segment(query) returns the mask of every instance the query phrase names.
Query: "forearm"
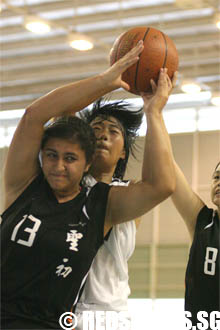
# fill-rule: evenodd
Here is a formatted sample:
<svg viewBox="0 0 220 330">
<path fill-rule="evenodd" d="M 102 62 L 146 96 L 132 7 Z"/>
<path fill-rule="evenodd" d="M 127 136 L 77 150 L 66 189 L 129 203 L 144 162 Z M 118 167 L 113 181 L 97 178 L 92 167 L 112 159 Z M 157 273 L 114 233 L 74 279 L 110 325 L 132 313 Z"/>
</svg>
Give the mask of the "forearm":
<svg viewBox="0 0 220 330">
<path fill-rule="evenodd" d="M 146 115 L 147 119 L 147 131 L 145 143 L 144 157 L 143 161 L 142 174 L 142 180 L 148 182 L 152 185 L 158 186 L 168 190 L 173 191 L 175 186 L 175 174 L 173 162 L 172 150 L 169 136 L 161 113 L 154 111 L 155 112 L 150 112 Z"/>
<path fill-rule="evenodd" d="M 41 125 L 48 121 L 50 118 L 64 115 L 73 114 L 87 106 L 105 94 L 121 87 L 129 90 L 129 86 L 121 80 L 121 74 L 129 67 L 133 64 L 138 61 L 140 52 L 143 50 L 143 41 L 140 41 L 134 48 L 112 66 L 102 73 L 93 77 L 63 86 L 54 90 L 48 94 L 40 98 L 34 102 L 27 108 L 27 112 L 31 112 L 31 120 L 34 120 Z"/>
<path fill-rule="evenodd" d="M 75 82 L 58 88 L 54 90 L 42 97 L 35 101 L 28 107 L 27 111 L 34 111 L 34 115 L 39 118 L 43 123 L 47 122 L 50 118 L 59 116 L 64 115 L 73 114 L 87 106 L 93 102 L 97 99 L 109 92 L 119 87 L 118 86 L 104 78 L 102 74 L 86 79 Z"/>
</svg>

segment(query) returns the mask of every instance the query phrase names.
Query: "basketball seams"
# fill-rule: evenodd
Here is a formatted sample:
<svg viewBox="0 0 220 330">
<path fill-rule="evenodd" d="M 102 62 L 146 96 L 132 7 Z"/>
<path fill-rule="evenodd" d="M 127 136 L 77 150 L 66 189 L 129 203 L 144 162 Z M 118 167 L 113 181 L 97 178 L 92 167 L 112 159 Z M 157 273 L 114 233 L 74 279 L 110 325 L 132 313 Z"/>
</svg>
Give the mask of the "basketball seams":
<svg viewBox="0 0 220 330">
<path fill-rule="evenodd" d="M 120 59 L 118 56 L 119 54 L 120 48 L 122 41 L 126 38 L 124 37 L 128 38 L 127 37 L 128 32 L 125 32 L 125 33 L 121 35 L 120 40 L 119 38 L 117 49 L 115 53 L 115 58 L 113 63 L 114 63 Z"/>
<path fill-rule="evenodd" d="M 155 82 L 157 81 L 160 68 L 164 67 L 168 68 L 168 76 L 171 78 L 178 67 L 178 55 L 174 42 L 164 33 L 154 28 L 144 26 L 146 27 L 138 27 L 129 30 L 118 37 L 113 46 L 113 50 L 110 55 L 111 65 L 113 64 L 128 52 L 131 48 L 135 46 L 138 40 L 143 40 L 145 48 L 139 56 L 139 60 L 122 74 L 122 79 L 130 85 L 130 92 L 137 95 L 140 95 L 140 91 L 147 92 L 145 93 L 152 92 L 150 81 L 152 78 Z"/>
<path fill-rule="evenodd" d="M 140 61 L 141 57 L 141 53 L 140 56 L 139 60 L 136 65 L 135 80 L 135 85 L 134 83 L 135 89 L 138 93 L 137 85 L 137 81 L 139 66 Z M 147 35 L 150 30 L 150 28 L 147 28 L 147 29 L 142 40 L 144 41 L 142 42 L 144 42 Z"/>
</svg>

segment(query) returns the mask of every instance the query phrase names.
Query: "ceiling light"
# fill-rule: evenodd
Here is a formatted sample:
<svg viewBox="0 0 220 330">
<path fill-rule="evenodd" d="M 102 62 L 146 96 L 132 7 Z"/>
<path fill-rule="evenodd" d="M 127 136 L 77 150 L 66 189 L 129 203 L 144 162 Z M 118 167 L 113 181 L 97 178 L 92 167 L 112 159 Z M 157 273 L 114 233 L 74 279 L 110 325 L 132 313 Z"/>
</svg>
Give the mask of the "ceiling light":
<svg viewBox="0 0 220 330">
<path fill-rule="evenodd" d="M 0 0 L 0 11 L 1 13 L 4 8 L 5 10 L 5 6 L 4 3 Z"/>
<path fill-rule="evenodd" d="M 87 36 L 82 34 L 74 33 L 75 34 L 70 34 L 68 38 L 69 39 L 69 43 L 72 48 L 82 51 L 86 51 L 92 49 L 94 46 L 92 40 L 92 39 Z"/>
<path fill-rule="evenodd" d="M 214 20 L 216 25 L 219 30 L 220 28 L 220 12 L 216 12 L 214 16 Z"/>
<path fill-rule="evenodd" d="M 181 90 L 186 93 L 189 94 L 199 93 L 201 90 L 201 85 L 194 81 L 183 81 L 181 85 Z"/>
<path fill-rule="evenodd" d="M 220 92 L 213 92 L 212 94 L 211 103 L 215 106 L 220 107 Z"/>
<path fill-rule="evenodd" d="M 24 24 L 26 29 L 34 33 L 40 33 L 38 34 L 46 33 L 50 31 L 50 25 L 45 21 L 36 17 L 34 17 L 28 16 L 24 18 Z"/>
</svg>

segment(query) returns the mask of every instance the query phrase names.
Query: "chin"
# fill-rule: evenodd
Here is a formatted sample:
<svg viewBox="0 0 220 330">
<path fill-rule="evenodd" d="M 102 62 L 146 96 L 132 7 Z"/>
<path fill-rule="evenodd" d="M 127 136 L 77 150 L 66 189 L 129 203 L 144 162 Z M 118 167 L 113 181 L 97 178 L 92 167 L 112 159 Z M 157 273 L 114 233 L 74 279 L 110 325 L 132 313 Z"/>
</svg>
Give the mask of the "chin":
<svg viewBox="0 0 220 330">
<path fill-rule="evenodd" d="M 48 182 L 52 190 L 56 191 L 60 191 L 64 190 L 64 188 L 63 184 L 62 184 L 59 182 L 55 182 L 52 180 L 48 180 Z"/>
<path fill-rule="evenodd" d="M 219 209 L 220 207 L 220 196 L 216 197 L 214 197 L 213 200 L 213 204 L 215 204 Z"/>
</svg>

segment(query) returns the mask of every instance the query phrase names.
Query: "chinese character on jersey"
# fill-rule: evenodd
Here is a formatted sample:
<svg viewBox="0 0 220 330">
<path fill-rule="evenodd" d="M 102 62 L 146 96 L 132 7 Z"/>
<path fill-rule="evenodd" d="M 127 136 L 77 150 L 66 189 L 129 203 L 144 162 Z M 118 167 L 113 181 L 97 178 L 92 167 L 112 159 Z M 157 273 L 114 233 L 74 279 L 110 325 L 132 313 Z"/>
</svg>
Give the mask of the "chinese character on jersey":
<svg viewBox="0 0 220 330">
<path fill-rule="evenodd" d="M 57 266 L 56 269 L 57 269 L 56 274 L 59 276 L 63 276 L 64 278 L 68 276 L 72 271 L 72 267 L 68 266 L 66 268 L 64 264 L 61 265 Z M 64 261 L 62 262 L 66 262 L 69 260 L 66 258 L 62 260 Z"/>
<path fill-rule="evenodd" d="M 70 230 L 70 233 L 67 233 L 67 237 L 66 242 L 71 242 L 69 249 L 71 250 L 78 251 L 78 247 L 77 249 L 78 244 L 78 240 L 82 238 L 83 236 L 83 234 L 82 233 L 78 233 L 77 230 Z"/>
</svg>

